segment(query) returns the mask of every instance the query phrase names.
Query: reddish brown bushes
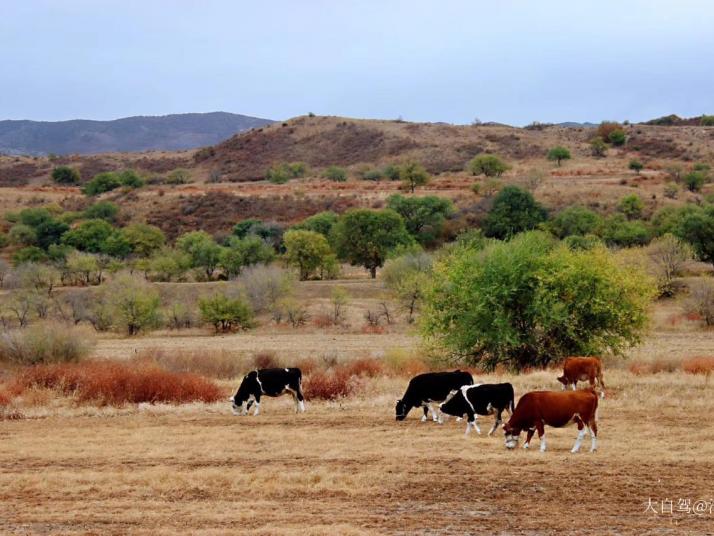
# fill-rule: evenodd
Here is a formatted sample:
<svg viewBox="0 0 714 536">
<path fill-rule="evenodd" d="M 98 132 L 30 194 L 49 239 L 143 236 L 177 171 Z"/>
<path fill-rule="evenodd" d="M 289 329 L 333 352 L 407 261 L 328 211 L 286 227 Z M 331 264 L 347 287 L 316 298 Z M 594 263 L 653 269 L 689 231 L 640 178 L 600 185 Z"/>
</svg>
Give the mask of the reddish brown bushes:
<svg viewBox="0 0 714 536">
<path fill-rule="evenodd" d="M 0 391 L 0 408 L 3 408 L 11 404 L 11 397 L 6 393 L 2 391 Z"/>
<path fill-rule="evenodd" d="M 714 356 L 699 356 L 686 359 L 682 362 L 682 370 L 690 374 L 700 374 L 708 376 L 714 372 Z"/>
<path fill-rule="evenodd" d="M 372 378 L 383 374 L 384 369 L 382 361 L 374 358 L 368 358 L 366 357 L 353 360 L 340 367 L 346 374 L 354 376 L 363 376 Z"/>
<path fill-rule="evenodd" d="M 221 389 L 211 381 L 192 373 L 177 373 L 164 370 L 149 362 L 138 362 L 124 363 L 89 361 L 83 363 L 69 364 L 41 365 L 25 369 L 16 376 L 12 389 L 17 395 L 30 388 L 37 387 L 55 390 L 69 396 L 73 396 L 80 402 L 90 402 L 102 405 L 121 405 L 127 403 L 160 403 L 215 402 L 223 396 Z"/>
<path fill-rule="evenodd" d="M 262 351 L 257 353 L 253 356 L 253 364 L 256 369 L 275 368 L 280 366 L 274 352 L 266 351 Z"/>
<path fill-rule="evenodd" d="M 344 368 L 340 367 L 326 371 L 318 370 L 314 371 L 303 379 L 303 389 L 305 397 L 309 400 L 334 400 L 347 397 L 355 393 L 359 387 L 359 383 L 354 375 L 349 374 Z"/>
</svg>

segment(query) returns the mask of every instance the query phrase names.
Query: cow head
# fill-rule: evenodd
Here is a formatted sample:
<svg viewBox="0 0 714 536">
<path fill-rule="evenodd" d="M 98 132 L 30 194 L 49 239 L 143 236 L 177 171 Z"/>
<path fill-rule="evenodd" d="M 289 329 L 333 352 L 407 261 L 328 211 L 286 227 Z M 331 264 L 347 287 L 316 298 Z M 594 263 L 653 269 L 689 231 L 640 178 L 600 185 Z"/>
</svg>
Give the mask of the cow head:
<svg viewBox="0 0 714 536">
<path fill-rule="evenodd" d="M 568 381 L 564 375 L 561 376 L 557 377 L 557 380 L 566 387 L 567 387 L 568 383 Z"/>
<path fill-rule="evenodd" d="M 465 412 L 464 402 L 465 392 L 463 396 L 459 396 L 459 391 L 452 391 L 444 402 L 439 405 L 440 412 L 457 417 L 462 417 L 466 411 Z"/>
<path fill-rule="evenodd" d="M 244 377 L 244 378 L 235 394 L 229 399 L 232 405 L 232 411 L 234 415 L 246 414 L 248 408 L 244 407 L 250 396 L 249 379 L 250 373 Z"/>
<path fill-rule="evenodd" d="M 405 419 L 408 413 L 411 408 L 407 406 L 407 405 L 402 399 L 398 399 L 396 403 L 396 409 L 395 407 L 396 417 L 396 421 L 401 421 Z"/>
<path fill-rule="evenodd" d="M 511 449 L 517 447 L 521 430 L 511 425 L 509 421 L 503 425 L 503 427 L 505 438 L 505 444 L 506 448 Z"/>
</svg>

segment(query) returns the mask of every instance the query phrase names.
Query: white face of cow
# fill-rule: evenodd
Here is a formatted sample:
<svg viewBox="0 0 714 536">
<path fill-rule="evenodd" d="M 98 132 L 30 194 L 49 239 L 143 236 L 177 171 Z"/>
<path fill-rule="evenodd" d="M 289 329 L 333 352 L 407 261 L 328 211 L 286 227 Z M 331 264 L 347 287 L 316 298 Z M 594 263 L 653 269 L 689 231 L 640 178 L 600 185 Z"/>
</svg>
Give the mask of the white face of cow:
<svg viewBox="0 0 714 536">
<path fill-rule="evenodd" d="M 231 403 L 231 410 L 234 415 L 241 415 L 245 413 L 245 402 L 239 405 L 236 404 L 234 396 L 228 399 Z"/>
<path fill-rule="evenodd" d="M 518 436 L 512 435 L 506 435 L 505 440 L 505 444 L 506 448 L 511 449 L 513 449 L 517 447 L 518 443 Z"/>
</svg>

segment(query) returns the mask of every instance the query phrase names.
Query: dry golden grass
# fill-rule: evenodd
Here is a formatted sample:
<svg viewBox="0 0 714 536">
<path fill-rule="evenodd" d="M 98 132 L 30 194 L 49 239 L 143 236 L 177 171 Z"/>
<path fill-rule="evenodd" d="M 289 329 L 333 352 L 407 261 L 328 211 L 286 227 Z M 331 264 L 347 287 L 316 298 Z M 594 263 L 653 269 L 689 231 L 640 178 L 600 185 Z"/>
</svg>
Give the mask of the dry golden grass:
<svg viewBox="0 0 714 536">
<path fill-rule="evenodd" d="M 0 449 L 0 534 L 455 534 L 472 533 L 541 534 L 545 533 L 700 534 L 710 532 L 714 516 L 644 514 L 647 499 L 713 499 L 710 478 L 714 468 L 714 426 L 706 416 L 714 403 L 714 390 L 705 377 L 681 373 L 634 376 L 623 370 L 605 371 L 608 392 L 600 407 L 600 441 L 598 453 L 569 454 L 576 429 L 547 430 L 549 452 L 505 450 L 502 437 L 463 436 L 464 424 L 452 420 L 443 425 L 419 422 L 416 411 L 403 423 L 394 422 L 394 401 L 405 387 L 406 379 L 382 377 L 370 381 L 364 395 L 340 402 L 308 402 L 307 413 L 296 415 L 288 398 L 266 400 L 260 417 L 233 417 L 227 403 L 145 407 L 111 413 L 79 414 L 62 407 L 43 418 L 4 422 Z M 500 375 L 478 376 L 477 381 L 513 380 L 517 396 L 530 389 L 559 388 L 551 371 L 513 377 Z"/>
</svg>

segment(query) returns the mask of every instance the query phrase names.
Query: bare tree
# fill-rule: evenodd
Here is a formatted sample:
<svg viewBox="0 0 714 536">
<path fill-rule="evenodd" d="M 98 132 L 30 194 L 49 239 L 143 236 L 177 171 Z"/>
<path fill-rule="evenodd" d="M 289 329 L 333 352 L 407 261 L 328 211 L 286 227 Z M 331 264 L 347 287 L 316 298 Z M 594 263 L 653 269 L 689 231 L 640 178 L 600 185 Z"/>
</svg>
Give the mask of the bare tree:
<svg viewBox="0 0 714 536">
<path fill-rule="evenodd" d="M 674 293 L 674 279 L 680 276 L 683 268 L 686 263 L 694 258 L 694 252 L 690 245 L 670 234 L 666 234 L 654 240 L 653 240 L 646 250 L 651 263 L 651 270 L 657 281 L 658 287 L 661 295 L 666 296 L 672 296 Z"/>
<path fill-rule="evenodd" d="M 687 310 L 700 316 L 705 324 L 708 326 L 714 325 L 714 281 L 705 279 L 695 282 L 690 289 L 690 296 L 686 303 Z"/>
</svg>

